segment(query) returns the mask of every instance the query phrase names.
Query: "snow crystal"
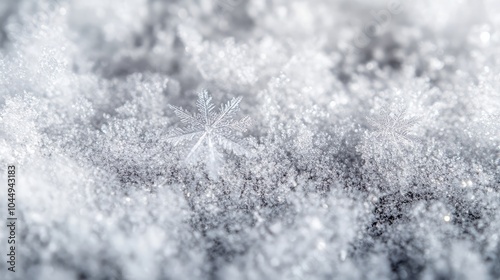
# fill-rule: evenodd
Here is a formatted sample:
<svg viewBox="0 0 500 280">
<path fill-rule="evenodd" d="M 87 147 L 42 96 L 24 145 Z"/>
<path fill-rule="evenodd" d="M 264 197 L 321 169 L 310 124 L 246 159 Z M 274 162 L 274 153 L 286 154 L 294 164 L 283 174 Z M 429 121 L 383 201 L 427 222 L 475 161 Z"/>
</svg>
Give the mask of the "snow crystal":
<svg viewBox="0 0 500 280">
<path fill-rule="evenodd" d="M 495 0 L 474 1 L 306 0 L 243 0 L 167 1 L 153 0 L 109 1 L 23 0 L 0 3 L 0 220 L 7 221 L 7 165 L 16 165 L 16 273 L 10 272 L 3 249 L 0 259 L 0 279 L 100 280 L 207 279 L 500 279 L 500 3 Z M 7 249 L 7 228 L 1 227 L 0 242 Z"/>
</svg>

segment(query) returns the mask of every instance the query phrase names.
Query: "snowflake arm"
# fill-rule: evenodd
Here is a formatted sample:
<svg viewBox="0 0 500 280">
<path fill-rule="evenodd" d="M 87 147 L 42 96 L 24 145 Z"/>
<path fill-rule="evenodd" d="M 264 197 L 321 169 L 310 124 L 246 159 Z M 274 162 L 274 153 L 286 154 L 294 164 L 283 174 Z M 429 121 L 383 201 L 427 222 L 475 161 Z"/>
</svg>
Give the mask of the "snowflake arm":
<svg viewBox="0 0 500 280">
<path fill-rule="evenodd" d="M 200 135 L 204 132 L 197 130 L 186 130 L 178 128 L 175 128 L 171 136 L 167 138 L 167 142 L 171 143 L 174 145 L 178 145 L 178 144 L 186 141 L 190 141 L 197 137 L 202 136 Z"/>
<path fill-rule="evenodd" d="M 228 124 L 232 123 L 232 117 L 233 117 L 235 113 L 239 111 L 239 103 L 241 102 L 242 98 L 243 97 L 239 97 L 231 99 L 228 103 L 227 103 L 221 107 L 221 109 L 214 122 L 213 121 L 213 126 L 216 127 L 222 122 L 227 122 Z"/>
<path fill-rule="evenodd" d="M 203 133 L 195 144 L 191 149 L 189 153 L 186 158 L 186 159 L 190 159 L 196 152 L 198 149 L 203 143 L 206 137 L 209 141 L 211 144 L 211 138 L 208 131 L 207 133 L 207 131 Z M 209 145 L 209 148 L 213 148 L 213 145 Z"/>
<path fill-rule="evenodd" d="M 187 111 L 185 110 L 181 107 L 177 107 L 172 105 L 168 105 L 174 112 L 179 119 L 180 119 L 182 123 L 187 124 L 194 125 L 203 126 L 203 125 L 197 118 Z"/>
<path fill-rule="evenodd" d="M 214 106 L 211 101 L 212 97 L 209 95 L 207 90 L 202 90 L 198 95 L 197 105 L 198 109 L 198 111 L 202 117 L 204 121 L 204 125 L 209 125 L 211 124 L 211 120 L 213 116 L 213 112 Z"/>
<path fill-rule="evenodd" d="M 225 149 L 230 150 L 234 153 L 239 155 L 248 153 L 247 152 L 247 151 L 241 144 L 234 140 L 227 137 L 218 137 L 218 143 Z"/>
<path fill-rule="evenodd" d="M 212 168 L 213 170 L 217 170 L 220 166 L 223 161 L 223 155 L 216 149 L 215 144 L 212 138 L 210 136 L 207 141 L 208 141 L 209 160 L 207 163 L 211 164 L 213 166 L 207 166 L 208 168 Z"/>
<path fill-rule="evenodd" d="M 251 119 L 249 116 L 245 116 L 245 117 L 238 121 L 233 122 L 228 126 L 231 128 L 238 131 L 242 132 L 246 132 L 246 131 L 251 124 Z"/>
<path fill-rule="evenodd" d="M 402 134 L 406 135 L 408 134 L 410 129 L 420 122 L 420 118 L 418 117 L 411 117 L 413 118 L 406 119 L 402 119 L 398 122 L 398 126 L 397 128 L 401 133 Z"/>
</svg>

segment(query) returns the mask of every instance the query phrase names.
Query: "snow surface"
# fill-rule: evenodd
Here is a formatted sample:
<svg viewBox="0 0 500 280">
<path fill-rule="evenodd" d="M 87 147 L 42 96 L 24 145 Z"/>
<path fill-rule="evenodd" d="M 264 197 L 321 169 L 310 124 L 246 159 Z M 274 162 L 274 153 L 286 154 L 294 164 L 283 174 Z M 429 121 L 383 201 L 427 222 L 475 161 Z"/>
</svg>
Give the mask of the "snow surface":
<svg viewBox="0 0 500 280">
<path fill-rule="evenodd" d="M 0 278 L 53 280 L 92 279 L 251 279 L 500 279 L 500 3 L 496 0 L 419 0 L 199 0 L 86 0 L 72 1 L 0 0 L 0 168 L 2 181 L 0 191 L 0 220 L 7 218 L 7 164 L 17 166 L 17 272 L 8 272 L 5 253 L 7 228 L 0 229 Z"/>
</svg>

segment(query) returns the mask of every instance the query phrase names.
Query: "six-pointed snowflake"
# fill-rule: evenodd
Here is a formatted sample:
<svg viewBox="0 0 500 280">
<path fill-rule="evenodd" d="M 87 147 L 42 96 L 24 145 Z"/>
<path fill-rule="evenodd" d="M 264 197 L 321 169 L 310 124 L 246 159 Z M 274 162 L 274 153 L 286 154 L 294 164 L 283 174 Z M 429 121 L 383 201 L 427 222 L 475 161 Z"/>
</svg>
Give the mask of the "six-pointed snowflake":
<svg viewBox="0 0 500 280">
<path fill-rule="evenodd" d="M 418 141 L 415 137 L 409 135 L 410 130 L 418 123 L 420 118 L 416 117 L 406 118 L 406 109 L 399 109 L 392 111 L 386 107 L 381 110 L 378 115 L 368 119 L 368 123 L 374 128 L 374 136 L 379 139 L 383 139 L 388 141 L 396 145 L 400 143 L 410 143 Z"/>
<path fill-rule="evenodd" d="M 218 146 L 226 150 L 229 150 L 236 154 L 245 154 L 246 150 L 236 138 L 237 132 L 245 132 L 251 123 L 250 117 L 246 116 L 239 120 L 234 119 L 235 115 L 239 110 L 239 104 L 243 98 L 240 97 L 234 98 L 222 106 L 218 112 L 214 112 L 214 107 L 212 99 L 207 90 L 201 90 L 198 95 L 197 106 L 198 110 L 198 114 L 192 114 L 180 107 L 169 105 L 185 126 L 184 128 L 176 128 L 168 139 L 169 142 L 175 145 L 196 139 L 185 160 L 192 160 L 198 158 L 200 154 L 205 154 L 207 166 L 210 171 L 216 171 L 222 160 L 222 156 L 217 147 Z"/>
</svg>

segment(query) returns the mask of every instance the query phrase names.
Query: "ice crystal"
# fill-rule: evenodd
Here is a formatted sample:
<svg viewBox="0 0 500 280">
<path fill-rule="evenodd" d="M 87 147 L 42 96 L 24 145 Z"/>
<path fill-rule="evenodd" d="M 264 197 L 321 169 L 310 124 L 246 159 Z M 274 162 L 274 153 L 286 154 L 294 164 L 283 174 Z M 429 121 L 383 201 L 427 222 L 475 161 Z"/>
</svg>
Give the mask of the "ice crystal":
<svg viewBox="0 0 500 280">
<path fill-rule="evenodd" d="M 16 230 L 16 273 L 9 273 L 5 255 L 0 261 L 0 279 L 70 280 L 75 279 L 235 279 L 500 279 L 500 94 L 500 0 L 469 1 L 305 0 L 244 0 L 168 1 L 156 0 L 20 1 L 0 1 L 0 174 L 0 180 L 7 183 L 7 165 L 16 164 L 16 213 L 20 226 Z M 226 101 L 214 91 L 185 95 L 198 87 L 232 93 Z M 0 209 L 7 209 L 7 188 L 0 187 Z M 239 106 L 253 118 L 251 133 L 246 132 L 251 118 L 240 116 Z M 8 234 L 0 234 L 0 244 L 7 244 Z M 6 220 L 7 211 L 0 210 L 0 219 Z"/>
<path fill-rule="evenodd" d="M 185 128 L 175 128 L 172 134 L 168 139 L 169 142 L 175 145 L 196 139 L 196 141 L 185 158 L 189 161 L 198 158 L 203 146 L 205 148 L 207 168 L 212 175 L 216 174 L 219 167 L 222 161 L 223 155 L 216 146 L 219 146 L 234 153 L 239 155 L 248 153 L 246 149 L 236 138 L 236 132 L 242 133 L 246 131 L 250 124 L 251 120 L 247 115 L 238 121 L 234 119 L 235 115 L 239 110 L 239 104 L 243 98 L 237 97 L 232 99 L 221 107 L 217 114 L 214 110 L 215 106 L 212 102 L 212 98 L 207 90 L 203 89 L 198 94 L 197 106 L 198 114 L 192 114 L 180 107 L 169 105 L 185 126 Z"/>
<path fill-rule="evenodd" d="M 418 139 L 410 134 L 411 129 L 419 122 L 419 117 L 406 117 L 406 109 L 402 109 L 400 108 L 393 111 L 389 108 L 385 107 L 376 115 L 367 119 L 369 124 L 373 127 L 375 139 L 388 141 L 392 144 L 406 144 L 416 142 Z"/>
</svg>

